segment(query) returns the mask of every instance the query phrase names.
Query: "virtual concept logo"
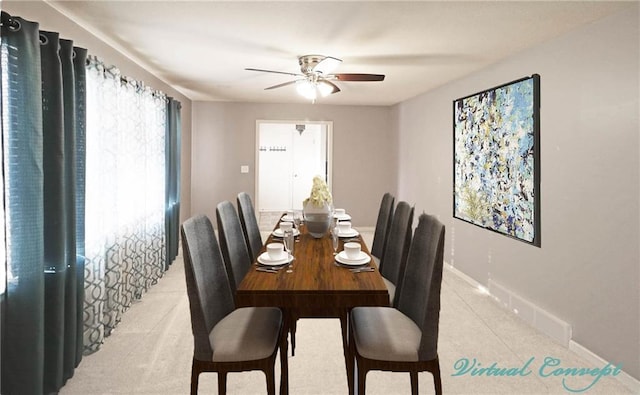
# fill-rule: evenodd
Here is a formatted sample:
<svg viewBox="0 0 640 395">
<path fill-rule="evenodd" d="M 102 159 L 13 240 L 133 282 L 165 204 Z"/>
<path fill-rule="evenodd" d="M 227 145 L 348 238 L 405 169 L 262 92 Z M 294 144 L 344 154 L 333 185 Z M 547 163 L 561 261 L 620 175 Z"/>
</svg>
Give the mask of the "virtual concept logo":
<svg viewBox="0 0 640 395">
<path fill-rule="evenodd" d="M 500 367 L 496 361 L 488 366 L 482 365 L 477 359 L 461 358 L 456 361 L 453 366 L 455 371 L 451 376 L 504 376 L 521 377 L 528 376 L 535 372 L 541 378 L 563 377 L 562 382 L 564 389 L 570 392 L 577 393 L 586 391 L 593 387 L 602 377 L 620 375 L 622 365 L 613 366 L 610 362 L 603 367 L 563 367 L 560 359 L 546 356 L 537 369 L 534 368 L 535 357 L 531 357 L 522 366 L 508 367 Z M 576 377 L 588 377 L 592 379 L 591 383 L 583 387 L 576 387 L 571 384 L 571 379 Z"/>
</svg>

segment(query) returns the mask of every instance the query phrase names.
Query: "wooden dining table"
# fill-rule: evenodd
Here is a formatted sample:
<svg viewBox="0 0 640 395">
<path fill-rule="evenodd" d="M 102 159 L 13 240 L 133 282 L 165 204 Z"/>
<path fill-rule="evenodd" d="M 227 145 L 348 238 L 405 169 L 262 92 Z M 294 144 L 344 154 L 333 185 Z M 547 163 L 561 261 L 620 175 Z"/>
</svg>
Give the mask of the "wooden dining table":
<svg viewBox="0 0 640 395">
<path fill-rule="evenodd" d="M 237 288 L 236 303 L 238 307 L 257 306 L 275 306 L 281 308 L 285 317 L 285 330 L 289 330 L 290 317 L 301 318 L 340 318 L 344 355 L 349 387 L 353 385 L 353 369 L 352 362 L 348 356 L 348 313 L 355 306 L 389 306 L 389 294 L 380 274 L 372 260 L 368 265 L 376 269 L 368 272 L 353 273 L 350 268 L 336 264 L 332 241 L 329 232 L 321 238 L 314 238 L 302 225 L 294 249 L 294 259 L 291 269 L 285 267 L 274 273 L 255 270 L 258 265 L 256 261 Z M 345 241 L 356 241 L 360 243 L 363 251 L 368 254 L 369 250 L 360 234 L 355 238 L 341 239 L 337 252 L 342 251 Z M 266 241 L 262 253 L 268 243 L 282 241 L 271 233 Z M 353 394 L 353 389 L 349 388 L 349 392 Z"/>
</svg>

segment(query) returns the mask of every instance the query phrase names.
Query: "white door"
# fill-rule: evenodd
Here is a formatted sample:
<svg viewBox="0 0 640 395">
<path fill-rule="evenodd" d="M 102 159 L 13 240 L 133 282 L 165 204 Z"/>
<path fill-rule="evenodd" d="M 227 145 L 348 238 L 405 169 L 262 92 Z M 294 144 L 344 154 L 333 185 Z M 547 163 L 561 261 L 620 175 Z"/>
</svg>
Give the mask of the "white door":
<svg viewBox="0 0 640 395">
<path fill-rule="evenodd" d="M 297 125 L 297 133 L 294 133 L 292 138 L 293 144 L 293 158 L 292 203 L 291 207 L 294 209 L 302 209 L 302 202 L 308 197 L 312 187 L 312 181 L 315 176 L 324 176 L 326 182 L 326 143 L 322 136 L 327 134 L 322 131 L 324 125 L 318 124 L 312 124 L 308 125 Z"/>
<path fill-rule="evenodd" d="M 293 164 L 291 131 L 279 124 L 271 123 L 260 124 L 257 167 L 258 183 L 258 195 L 256 201 L 259 210 L 266 211 L 278 211 L 287 210 L 290 204 L 292 187 L 291 178 Z"/>
<path fill-rule="evenodd" d="M 256 204 L 258 211 L 284 211 L 292 209 L 301 209 L 303 200 L 308 196 L 311 189 L 313 177 L 317 175 L 323 177 L 331 187 L 330 166 L 330 144 L 331 122 L 307 122 L 303 121 L 295 122 L 257 121 L 257 162 L 256 181 L 257 193 Z"/>
</svg>

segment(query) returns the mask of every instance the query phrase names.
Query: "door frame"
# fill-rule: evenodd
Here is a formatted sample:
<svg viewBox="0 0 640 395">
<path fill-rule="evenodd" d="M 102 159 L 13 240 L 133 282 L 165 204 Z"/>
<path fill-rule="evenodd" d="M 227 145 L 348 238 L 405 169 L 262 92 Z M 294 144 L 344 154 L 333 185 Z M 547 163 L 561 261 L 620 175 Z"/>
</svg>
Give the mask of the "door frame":
<svg viewBox="0 0 640 395">
<path fill-rule="evenodd" d="M 290 120 L 274 120 L 258 119 L 256 122 L 255 146 L 254 150 L 255 152 L 255 178 L 254 182 L 256 215 L 260 215 L 260 204 L 259 199 L 260 193 L 259 189 L 260 171 L 259 161 L 260 147 L 260 124 L 289 124 L 294 125 L 303 124 L 326 125 L 326 160 L 327 182 L 330 191 L 332 191 L 332 183 L 333 173 L 332 169 L 333 155 L 333 121 Z"/>
</svg>

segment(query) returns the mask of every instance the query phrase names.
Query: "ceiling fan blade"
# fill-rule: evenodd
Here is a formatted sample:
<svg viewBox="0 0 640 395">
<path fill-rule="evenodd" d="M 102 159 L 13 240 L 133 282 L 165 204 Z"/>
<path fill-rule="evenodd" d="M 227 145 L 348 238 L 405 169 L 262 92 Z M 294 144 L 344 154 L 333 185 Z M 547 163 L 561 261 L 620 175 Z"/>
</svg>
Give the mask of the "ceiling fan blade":
<svg viewBox="0 0 640 395">
<path fill-rule="evenodd" d="M 325 79 L 322 79 L 322 82 L 327 84 L 331 86 L 332 87 L 332 91 L 329 93 L 332 94 L 337 93 L 341 91 L 339 87 L 333 83 Z"/>
<path fill-rule="evenodd" d="M 322 60 L 314 67 L 313 66 L 313 71 L 327 75 L 333 72 L 340 64 L 342 60 L 331 56 L 327 56 Z"/>
<path fill-rule="evenodd" d="M 272 86 L 265 88 L 265 90 L 269 90 L 278 88 L 293 84 L 297 82 L 299 80 L 292 80 L 294 81 L 290 81 Z"/>
<path fill-rule="evenodd" d="M 349 73 L 341 73 L 339 74 L 334 74 L 335 79 L 342 81 L 383 81 L 386 75 L 378 74 L 371 74 Z"/>
<path fill-rule="evenodd" d="M 281 74 L 295 76 L 301 76 L 301 74 L 295 73 L 286 72 L 269 70 L 252 68 L 245 68 L 245 70 L 250 71 L 264 72 L 271 73 Z"/>
</svg>

